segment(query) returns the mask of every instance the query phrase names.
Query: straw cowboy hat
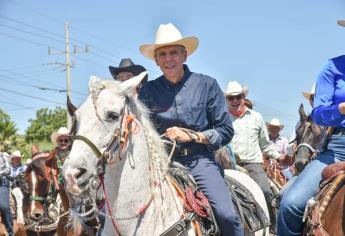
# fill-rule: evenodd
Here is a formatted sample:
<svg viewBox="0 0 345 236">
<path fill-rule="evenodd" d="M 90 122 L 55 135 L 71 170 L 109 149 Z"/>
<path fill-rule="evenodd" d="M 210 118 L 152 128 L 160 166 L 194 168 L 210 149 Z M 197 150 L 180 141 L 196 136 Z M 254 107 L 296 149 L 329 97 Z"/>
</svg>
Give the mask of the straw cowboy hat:
<svg viewBox="0 0 345 236">
<path fill-rule="evenodd" d="M 278 118 L 273 118 L 270 122 L 266 122 L 267 127 L 270 126 L 275 126 L 280 127 L 280 131 L 281 130 L 285 127 L 284 126 L 280 121 Z"/>
<path fill-rule="evenodd" d="M 11 161 L 11 159 L 16 157 L 21 158 L 22 158 L 21 152 L 18 150 L 14 150 L 16 151 L 12 152 L 9 158 Z"/>
<path fill-rule="evenodd" d="M 109 66 L 109 69 L 111 74 L 116 81 L 117 79 L 117 75 L 121 72 L 130 72 L 135 76 L 139 75 L 142 72 L 146 71 L 146 70 L 143 66 L 134 64 L 130 58 L 125 58 L 121 60 L 119 66 L 117 67 Z"/>
<path fill-rule="evenodd" d="M 310 92 L 302 92 L 303 96 L 308 100 L 310 100 L 310 97 L 315 94 L 315 88 L 316 84 L 313 84 L 312 88 L 311 88 Z"/>
<path fill-rule="evenodd" d="M 248 88 L 245 86 L 242 87 L 237 81 L 231 81 L 227 84 L 226 91 L 224 93 L 225 96 L 235 96 L 241 94 L 242 94 L 246 97 L 248 94 Z"/>
<path fill-rule="evenodd" d="M 153 44 L 147 44 L 140 46 L 140 50 L 143 55 L 149 59 L 154 60 L 155 50 L 158 48 L 166 46 L 176 45 L 180 45 L 185 47 L 187 51 L 187 56 L 191 55 L 197 48 L 198 47 L 198 43 L 199 41 L 197 37 L 192 36 L 183 38 L 181 33 L 179 31 L 172 23 L 167 23 L 169 24 L 161 24 L 156 32 L 155 43 Z"/>
<path fill-rule="evenodd" d="M 51 136 L 51 139 L 52 143 L 56 145 L 57 143 L 57 141 L 58 137 L 63 136 L 70 136 L 69 131 L 66 127 L 60 127 L 58 130 L 58 131 L 53 132 Z"/>
<path fill-rule="evenodd" d="M 339 25 L 345 27 L 345 19 L 340 19 L 342 20 L 338 20 L 337 23 Z"/>
</svg>

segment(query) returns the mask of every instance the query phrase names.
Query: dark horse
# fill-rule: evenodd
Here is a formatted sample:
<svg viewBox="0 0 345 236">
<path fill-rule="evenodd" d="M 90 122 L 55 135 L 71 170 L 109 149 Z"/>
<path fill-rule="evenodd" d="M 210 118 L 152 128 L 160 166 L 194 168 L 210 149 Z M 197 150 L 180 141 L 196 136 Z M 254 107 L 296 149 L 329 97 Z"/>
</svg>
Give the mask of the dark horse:
<svg viewBox="0 0 345 236">
<path fill-rule="evenodd" d="M 305 113 L 302 103 L 299 108 L 299 114 L 300 118 L 298 126 L 296 128 L 296 140 L 297 148 L 295 154 L 295 165 L 297 174 L 301 173 L 305 167 L 316 154 L 316 149 L 317 149 L 321 139 L 325 134 L 326 128 L 316 124 L 312 121 L 310 116 Z"/>
<path fill-rule="evenodd" d="M 24 192 L 24 213 L 29 230 L 29 235 L 53 235 L 55 232 L 58 235 L 66 235 L 70 236 L 75 235 L 94 235 L 96 230 L 92 227 L 86 229 L 80 225 L 78 229 L 72 229 L 68 227 L 69 211 L 69 200 L 61 181 L 60 172 L 61 167 L 56 157 L 56 149 L 49 153 L 39 153 L 37 147 L 32 149 L 33 154 L 32 161 L 28 166 L 25 175 L 26 180 L 28 184 L 27 188 Z M 56 207 L 60 207 L 59 212 L 59 216 L 54 218 L 53 214 Z M 61 208 L 57 202 L 58 195 L 61 201 Z M 59 220 L 56 224 L 55 220 Z"/>
<path fill-rule="evenodd" d="M 318 235 L 322 236 L 335 235 L 345 235 L 345 162 L 342 162 L 326 167 L 322 173 L 323 180 L 320 186 L 320 190 L 314 201 L 313 199 L 308 201 L 309 209 L 305 222 L 306 222 L 303 235 Z M 295 164 L 297 173 L 300 173 L 311 160 L 316 156 L 318 152 L 322 151 L 324 144 L 324 140 L 327 136 L 329 131 L 326 127 L 322 127 L 312 122 L 311 117 L 305 114 L 303 105 L 299 107 L 300 122 L 296 130 L 296 136 L 297 148 L 295 158 Z"/>
</svg>

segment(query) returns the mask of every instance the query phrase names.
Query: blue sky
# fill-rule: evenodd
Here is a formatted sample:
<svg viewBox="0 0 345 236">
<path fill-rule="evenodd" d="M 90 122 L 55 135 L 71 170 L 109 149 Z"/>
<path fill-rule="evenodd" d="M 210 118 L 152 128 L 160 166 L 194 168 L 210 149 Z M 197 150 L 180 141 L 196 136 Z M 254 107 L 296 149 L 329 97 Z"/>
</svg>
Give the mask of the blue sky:
<svg viewBox="0 0 345 236">
<path fill-rule="evenodd" d="M 286 125 L 283 134 L 290 135 L 298 119 L 298 107 L 301 102 L 310 111 L 301 91 L 309 91 L 321 68 L 328 58 L 344 54 L 345 28 L 338 27 L 335 20 L 345 18 L 345 1 L 337 0 L 296 0 L 282 1 L 272 0 L 254 1 L 244 0 L 240 1 L 224 0 L 217 1 L 203 0 L 176 0 L 172 1 L 156 0 L 134 1 L 85 1 L 9 0 L 0 0 L 0 107 L 8 113 L 15 122 L 20 133 L 24 133 L 29 124 L 27 119 L 34 118 L 36 109 L 47 107 L 52 108 L 65 103 L 65 94 L 57 91 L 37 89 L 44 88 L 60 90 L 66 89 L 65 72 L 53 62 L 64 63 L 64 56 L 54 49 L 64 50 L 64 22 L 70 22 L 71 48 L 75 43 L 80 50 L 88 43 L 90 51 L 70 56 L 75 65 L 72 71 L 72 99 L 77 106 L 85 99 L 90 74 L 107 79 L 111 78 L 108 68 L 109 65 L 117 66 L 121 58 L 131 57 L 135 63 L 144 65 L 149 70 L 151 80 L 161 74 L 153 61 L 148 60 L 141 55 L 138 49 L 140 45 L 153 42 L 155 32 L 159 24 L 171 22 L 177 26 L 184 36 L 197 36 L 200 41 L 199 49 L 186 61 L 191 70 L 210 75 L 217 79 L 223 90 L 228 81 L 235 80 L 250 87 L 248 98 L 253 100 L 255 104 L 254 109 L 262 113 L 266 122 L 276 116 Z M 53 48 L 52 55 L 48 55 L 48 45 Z"/>
</svg>

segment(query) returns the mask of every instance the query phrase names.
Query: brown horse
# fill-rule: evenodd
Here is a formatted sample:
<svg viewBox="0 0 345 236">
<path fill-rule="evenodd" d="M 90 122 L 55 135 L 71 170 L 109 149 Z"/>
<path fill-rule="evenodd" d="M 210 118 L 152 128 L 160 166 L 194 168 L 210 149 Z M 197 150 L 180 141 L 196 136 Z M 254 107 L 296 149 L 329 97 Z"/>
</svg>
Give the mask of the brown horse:
<svg viewBox="0 0 345 236">
<path fill-rule="evenodd" d="M 69 211 L 70 205 L 69 200 L 64 188 L 60 174 L 60 168 L 63 163 L 57 160 L 56 149 L 49 153 L 39 153 L 37 147 L 31 149 L 33 154 L 32 161 L 27 168 L 26 177 L 29 189 L 27 191 L 31 193 L 30 199 L 26 198 L 26 204 L 25 211 L 27 216 L 31 221 L 36 222 L 48 223 L 48 226 L 41 225 L 44 228 L 56 226 L 56 230 L 49 233 L 51 233 L 56 231 L 59 236 L 66 235 L 70 236 L 75 235 L 95 235 L 96 231 L 95 227 L 98 223 L 97 219 L 87 222 L 90 226 L 84 225 L 84 228 L 81 224 L 76 228 L 68 228 L 69 222 Z M 50 224 L 50 219 L 51 207 L 57 202 L 52 200 L 56 200 L 58 195 L 62 203 L 61 204 L 57 225 Z M 47 222 L 41 222 L 45 220 Z"/>
<path fill-rule="evenodd" d="M 330 236 L 337 235 L 345 235 L 345 160 L 326 167 L 322 173 L 323 179 L 320 190 L 316 197 L 308 201 L 308 212 L 305 222 L 306 222 L 303 235 L 309 236 L 310 235 Z"/>
<path fill-rule="evenodd" d="M 308 201 L 308 211 L 305 212 L 305 222 L 306 222 L 303 235 L 309 236 L 310 235 L 330 236 L 345 235 L 345 162 L 339 162 L 325 168 L 322 173 L 323 179 L 322 183 L 320 185 L 320 191 L 314 198 Z M 310 117 L 304 111 L 303 105 L 301 105 L 299 109 L 300 119 L 299 125 L 296 129 L 296 136 L 297 148 L 295 156 L 295 164 L 297 173 L 300 173 L 305 167 L 322 149 L 331 129 L 314 124 Z"/>
<path fill-rule="evenodd" d="M 313 123 L 310 116 L 306 115 L 303 105 L 301 104 L 299 109 L 299 113 L 300 119 L 298 126 L 296 128 L 296 139 L 297 148 L 295 154 L 295 166 L 297 174 L 301 173 L 305 167 L 316 154 L 316 148 L 317 150 L 321 139 L 326 135 L 326 128 Z"/>
</svg>

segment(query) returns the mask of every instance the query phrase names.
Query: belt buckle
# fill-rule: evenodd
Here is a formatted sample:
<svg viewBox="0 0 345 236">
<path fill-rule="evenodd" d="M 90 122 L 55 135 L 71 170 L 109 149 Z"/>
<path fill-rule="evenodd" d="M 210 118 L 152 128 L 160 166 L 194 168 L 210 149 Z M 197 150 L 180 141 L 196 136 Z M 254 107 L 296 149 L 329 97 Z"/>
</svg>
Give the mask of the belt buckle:
<svg viewBox="0 0 345 236">
<path fill-rule="evenodd" d="M 186 156 L 188 155 L 188 150 L 189 149 L 185 148 L 183 150 L 183 155 Z"/>
</svg>

